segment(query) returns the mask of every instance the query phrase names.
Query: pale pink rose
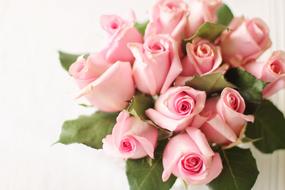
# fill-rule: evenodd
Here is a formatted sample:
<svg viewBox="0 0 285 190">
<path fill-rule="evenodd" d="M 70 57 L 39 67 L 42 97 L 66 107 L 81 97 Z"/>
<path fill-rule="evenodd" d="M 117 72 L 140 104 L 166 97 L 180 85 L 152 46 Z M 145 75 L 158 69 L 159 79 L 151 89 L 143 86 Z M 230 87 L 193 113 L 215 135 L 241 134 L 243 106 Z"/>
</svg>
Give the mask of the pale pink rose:
<svg viewBox="0 0 285 190">
<path fill-rule="evenodd" d="M 135 62 L 133 68 L 133 73 L 135 82 L 138 89 L 143 92 L 149 94 L 154 95 L 159 93 L 159 92 L 163 93 L 170 87 L 177 76 L 181 73 L 182 69 L 181 63 L 179 58 L 177 45 L 175 41 L 168 35 L 155 35 L 146 39 L 145 44 L 136 43 L 132 43 L 128 45 L 135 57 Z"/>
<path fill-rule="evenodd" d="M 185 86 L 183 87 L 173 87 L 169 89 L 157 99 L 155 105 L 155 109 L 148 109 L 145 114 L 155 123 L 160 127 L 166 129 L 170 131 L 180 131 L 184 129 L 189 126 L 195 127 L 199 127 L 199 123 L 201 122 L 199 117 L 195 118 L 199 113 L 203 110 L 206 99 L 206 92 L 196 90 L 190 87 Z"/>
<path fill-rule="evenodd" d="M 143 38 L 142 36 L 134 26 L 134 23 L 129 21 L 124 20 L 120 17 L 115 15 L 103 15 L 101 18 L 101 25 L 104 30 L 109 34 L 109 41 L 106 46 L 102 51 L 101 53 L 104 55 L 106 60 L 113 63 L 117 61 L 122 61 L 133 62 L 134 58 L 132 54 L 127 46 L 128 43 L 134 42 L 141 43 L 143 42 Z"/>
<path fill-rule="evenodd" d="M 85 96 L 89 101 L 93 105 L 100 110 L 108 112 L 114 112 L 119 111 L 123 109 L 127 106 L 128 102 L 134 94 L 135 90 L 134 83 L 132 77 L 132 71 L 131 66 L 129 62 L 117 62 L 113 64 L 106 61 L 100 53 L 96 53 L 98 54 L 90 55 L 86 60 L 82 57 L 78 58 L 76 62 L 71 65 L 70 69 L 70 73 L 77 82 L 81 90 L 78 97 Z"/>
<path fill-rule="evenodd" d="M 168 34 L 172 36 L 175 40 L 177 40 L 181 41 L 185 35 L 185 31 L 187 22 L 188 11 L 189 12 L 187 4 L 182 0 L 157 0 L 151 11 L 150 19 L 150 23 L 148 25 L 146 29 L 145 35 L 146 37 L 151 36 L 157 34 Z"/>
<path fill-rule="evenodd" d="M 189 3 L 190 12 L 190 16 L 188 17 L 187 26 L 187 36 L 185 37 L 190 37 L 197 31 L 200 26 L 206 22 L 212 22 L 212 23 L 216 22 L 217 18 L 217 13 L 218 9 L 222 6 L 222 1 L 220 0 L 190 0 Z"/>
<path fill-rule="evenodd" d="M 220 66 L 222 62 L 221 51 L 219 46 L 216 46 L 206 40 L 198 38 L 197 38 L 192 41 L 192 43 L 187 43 L 186 49 L 187 53 L 187 57 L 183 60 L 182 64 L 183 68 L 183 72 L 180 74 L 183 76 L 204 75 L 209 74 L 215 71 Z"/>
<path fill-rule="evenodd" d="M 87 85 L 95 80 L 112 65 L 112 64 L 108 62 L 105 60 L 103 55 L 99 53 L 96 53 L 91 55 L 86 59 L 82 56 L 78 57 L 75 63 L 72 64 L 69 69 L 69 74 L 70 72 L 71 76 L 75 78 L 80 88 L 87 86 Z"/>
<path fill-rule="evenodd" d="M 266 63 L 266 61 L 257 61 L 250 63 L 245 66 L 245 69 L 252 74 L 257 78 L 262 80 L 268 83 L 263 92 L 264 97 L 269 97 L 276 93 L 280 90 L 285 88 L 285 52 L 283 51 L 275 51 Z"/>
<path fill-rule="evenodd" d="M 243 65 L 257 58 L 267 49 L 271 46 L 271 41 L 269 35 L 269 30 L 266 24 L 262 20 L 257 18 L 251 19 L 246 19 L 242 17 L 234 18 L 227 31 L 224 32 L 221 37 L 221 45 L 222 53 L 224 60 L 234 66 L 238 66 Z"/>
<path fill-rule="evenodd" d="M 225 88 L 222 92 L 220 98 L 213 98 L 209 99 L 206 103 L 205 109 L 202 111 L 201 115 L 209 118 L 207 122 L 200 128 L 204 133 L 210 142 L 213 142 L 219 144 L 228 144 L 236 141 L 240 135 L 242 130 L 245 126 L 246 122 L 253 122 L 255 118 L 251 115 L 245 115 L 244 113 L 246 106 L 244 100 L 237 90 L 229 88 Z"/>
<path fill-rule="evenodd" d="M 219 154 L 214 152 L 209 145 L 203 133 L 199 129 L 193 128 L 187 128 L 187 133 L 182 133 L 170 139 L 164 151 L 163 156 L 163 164 L 164 170 L 162 176 L 163 181 L 167 181 L 171 174 L 173 174 L 178 177 L 182 179 L 189 184 L 207 184 L 217 177 L 218 177 L 221 172 L 223 167 L 221 158 Z"/>
<path fill-rule="evenodd" d="M 124 159 L 137 159 L 142 158 L 148 155 L 152 158 L 154 158 L 154 151 L 157 143 L 158 135 L 158 130 L 153 126 L 135 117 L 130 116 L 127 111 L 122 111 L 117 118 L 117 122 L 114 127 L 111 135 L 108 135 L 103 141 L 103 150 L 111 155 L 116 157 L 120 157 Z"/>
</svg>

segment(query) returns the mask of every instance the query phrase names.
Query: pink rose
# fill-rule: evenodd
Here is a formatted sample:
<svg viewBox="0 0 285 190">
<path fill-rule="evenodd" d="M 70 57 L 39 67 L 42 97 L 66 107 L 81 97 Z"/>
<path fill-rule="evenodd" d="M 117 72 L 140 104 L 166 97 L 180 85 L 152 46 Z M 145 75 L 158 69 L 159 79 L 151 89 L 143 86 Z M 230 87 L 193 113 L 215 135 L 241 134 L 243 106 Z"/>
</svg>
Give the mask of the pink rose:
<svg viewBox="0 0 285 190">
<path fill-rule="evenodd" d="M 206 99 L 206 93 L 202 91 L 198 91 L 189 87 L 186 86 L 182 87 L 172 87 L 158 98 L 155 104 L 155 109 L 148 109 L 145 114 L 155 123 L 162 128 L 172 131 L 180 131 L 189 126 L 198 127 L 200 121 L 198 116 L 196 120 L 194 117 L 196 116 L 203 110 Z"/>
<path fill-rule="evenodd" d="M 221 38 L 221 45 L 222 53 L 224 60 L 234 66 L 238 66 L 243 65 L 257 58 L 267 49 L 271 46 L 271 41 L 269 35 L 269 30 L 266 24 L 260 19 L 255 18 L 250 20 L 242 17 L 240 18 L 235 18 L 230 25 L 228 30 L 224 32 Z"/>
<path fill-rule="evenodd" d="M 220 47 L 216 46 L 212 44 L 208 41 L 203 39 L 197 38 L 192 41 L 192 43 L 187 43 L 186 49 L 187 53 L 187 57 L 183 60 L 182 64 L 183 68 L 183 73 L 182 71 L 181 75 L 184 76 L 203 75 L 209 74 L 216 70 L 221 64 L 222 62 L 221 52 Z"/>
<path fill-rule="evenodd" d="M 115 15 L 103 15 L 101 18 L 101 25 L 104 30 L 109 34 L 109 41 L 107 45 L 102 51 L 101 53 L 104 55 L 106 60 L 113 63 L 117 61 L 124 61 L 131 62 L 135 59 L 127 46 L 128 43 L 133 42 L 141 43 L 143 42 L 143 38 L 142 36 L 137 30 L 134 26 L 134 24 L 135 23 L 124 20 L 120 17 Z"/>
<path fill-rule="evenodd" d="M 103 150 L 112 155 L 116 157 L 120 157 L 126 159 L 137 159 L 142 158 L 148 155 L 152 158 L 154 158 L 154 150 L 156 146 L 158 137 L 158 130 L 153 126 L 137 118 L 130 116 L 128 112 L 122 111 L 117 118 L 117 122 L 114 127 L 111 135 L 108 135 L 103 141 Z"/>
<path fill-rule="evenodd" d="M 185 37 L 190 37 L 197 31 L 200 26 L 206 22 L 212 22 L 212 23 L 216 22 L 217 18 L 216 14 L 217 10 L 221 7 L 222 3 L 222 1 L 220 0 L 190 0 L 189 2 L 190 12 L 190 16 L 188 17 L 187 36 Z"/>
<path fill-rule="evenodd" d="M 188 11 L 188 7 L 186 3 L 182 0 L 157 0 L 156 4 L 154 6 L 151 11 L 150 22 L 147 27 L 146 29 L 145 36 L 149 36 L 157 34 L 168 34 L 172 36 L 175 40 L 177 40 L 181 41 L 185 34 L 185 29 L 187 22 Z"/>
<path fill-rule="evenodd" d="M 252 74 L 257 78 L 262 80 L 268 83 L 263 92 L 264 97 L 269 97 L 285 87 L 285 52 L 283 51 L 275 51 L 267 62 L 257 61 L 250 63 L 245 66 L 245 69 Z"/>
<path fill-rule="evenodd" d="M 170 139 L 164 151 L 163 156 L 163 164 L 164 170 L 162 176 L 163 181 L 167 181 L 171 174 L 171 173 L 178 177 L 182 178 L 185 181 L 190 184 L 207 184 L 217 177 L 218 177 L 221 172 L 223 168 L 221 158 L 219 154 L 214 152 L 210 147 L 203 133 L 199 129 L 193 128 L 187 128 L 187 133 L 183 133 L 176 136 Z"/>
<path fill-rule="evenodd" d="M 147 38 L 144 44 L 134 43 L 129 44 L 129 47 L 135 57 L 135 62 L 133 67 L 134 79 L 136 83 L 137 88 L 141 91 L 148 94 L 154 95 L 159 93 L 159 92 L 163 93 L 170 87 L 177 76 L 181 73 L 182 69 L 181 63 L 178 54 L 177 44 L 170 36 L 166 35 L 155 35 Z"/>
<path fill-rule="evenodd" d="M 77 82 L 80 88 L 82 88 L 79 97 L 84 96 L 88 99 L 90 103 L 100 110 L 108 112 L 114 112 L 119 111 L 123 109 L 127 106 L 128 102 L 134 94 L 135 90 L 134 83 L 132 77 L 132 71 L 131 66 L 129 62 L 117 62 L 113 64 L 109 63 L 104 59 L 102 54 L 98 53 L 97 54 L 91 55 L 86 60 L 82 57 L 78 58 L 76 62 L 71 65 L 69 72 Z"/>
<path fill-rule="evenodd" d="M 249 115 L 245 115 L 243 114 L 245 110 L 246 106 L 244 100 L 237 90 L 229 88 L 225 88 L 222 92 L 220 98 L 214 98 L 210 99 L 206 102 L 206 106 L 201 115 L 209 118 L 207 122 L 201 127 L 201 129 L 210 141 L 219 144 L 227 144 L 233 142 L 235 142 L 240 135 L 242 130 L 245 126 L 246 122 L 253 122 L 254 120 L 253 116 Z"/>
</svg>

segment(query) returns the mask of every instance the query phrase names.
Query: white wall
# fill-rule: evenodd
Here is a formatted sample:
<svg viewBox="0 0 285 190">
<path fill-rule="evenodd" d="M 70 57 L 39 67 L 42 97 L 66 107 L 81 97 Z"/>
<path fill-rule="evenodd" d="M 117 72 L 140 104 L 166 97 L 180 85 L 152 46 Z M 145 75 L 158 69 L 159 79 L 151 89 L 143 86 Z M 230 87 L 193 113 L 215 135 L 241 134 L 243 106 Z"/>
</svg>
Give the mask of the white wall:
<svg viewBox="0 0 285 190">
<path fill-rule="evenodd" d="M 138 13 L 138 18 L 145 18 L 147 10 L 154 1 L 148 0 L 16 0 L 0 0 L 0 190 L 124 190 L 128 189 L 122 162 L 110 160 L 101 152 L 79 145 L 66 146 L 62 145 L 50 146 L 57 140 L 63 120 L 76 117 L 80 114 L 92 113 L 92 109 L 80 108 L 72 98 L 77 89 L 70 77 L 60 68 L 57 56 L 57 50 L 60 49 L 73 52 L 96 51 L 101 47 L 104 41 L 104 37 L 99 27 L 98 18 L 101 13 L 127 13 L 131 7 Z M 227 0 L 236 14 L 244 14 L 250 17 L 257 16 L 264 18 L 269 24 L 272 31 L 273 49 L 285 48 L 285 30 L 284 19 L 285 5 L 284 0 Z M 271 156 L 266 156 L 256 153 L 261 173 L 254 190 L 285 190 L 285 151 L 280 151 Z M 285 109 L 285 99 L 284 93 L 274 97 L 279 107 Z"/>
</svg>

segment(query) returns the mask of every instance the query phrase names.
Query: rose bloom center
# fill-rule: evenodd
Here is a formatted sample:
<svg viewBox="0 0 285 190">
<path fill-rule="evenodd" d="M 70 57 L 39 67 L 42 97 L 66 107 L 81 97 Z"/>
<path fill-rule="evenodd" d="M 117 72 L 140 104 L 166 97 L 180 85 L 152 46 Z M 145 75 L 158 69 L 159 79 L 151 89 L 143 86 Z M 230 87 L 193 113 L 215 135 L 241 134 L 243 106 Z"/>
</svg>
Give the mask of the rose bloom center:
<svg viewBox="0 0 285 190">
<path fill-rule="evenodd" d="M 174 106 L 176 110 L 176 112 L 180 114 L 181 115 L 187 115 L 192 113 L 193 111 L 194 106 L 195 108 L 195 100 L 190 96 L 185 94 L 177 98 L 174 104 Z"/>
<path fill-rule="evenodd" d="M 197 47 L 195 51 L 196 55 L 203 58 L 204 57 L 208 57 L 212 55 L 213 53 L 211 46 L 207 44 L 202 44 L 198 46 Z"/>
<path fill-rule="evenodd" d="M 134 138 L 132 137 L 127 137 L 123 139 L 122 139 L 120 143 L 120 148 L 119 148 L 121 152 L 125 153 L 129 153 L 135 150 L 136 144 L 136 142 Z"/>
<path fill-rule="evenodd" d="M 233 110 L 238 111 L 239 111 L 240 100 L 239 99 L 235 94 L 231 93 L 230 92 L 227 96 L 227 100 L 228 104 Z"/>
<path fill-rule="evenodd" d="M 188 154 L 184 156 L 183 156 L 180 161 L 181 166 L 184 172 L 185 172 L 191 175 L 200 173 L 203 169 L 204 163 L 200 156 L 197 154 Z"/>
<path fill-rule="evenodd" d="M 279 75 L 283 73 L 284 73 L 284 71 L 281 65 L 280 61 L 276 60 L 272 63 L 271 63 L 270 67 L 273 72 Z"/>
<path fill-rule="evenodd" d="M 167 51 L 169 47 L 167 42 L 162 39 L 158 40 L 150 41 L 148 41 L 145 47 L 146 50 L 153 54 L 161 53 Z"/>
</svg>

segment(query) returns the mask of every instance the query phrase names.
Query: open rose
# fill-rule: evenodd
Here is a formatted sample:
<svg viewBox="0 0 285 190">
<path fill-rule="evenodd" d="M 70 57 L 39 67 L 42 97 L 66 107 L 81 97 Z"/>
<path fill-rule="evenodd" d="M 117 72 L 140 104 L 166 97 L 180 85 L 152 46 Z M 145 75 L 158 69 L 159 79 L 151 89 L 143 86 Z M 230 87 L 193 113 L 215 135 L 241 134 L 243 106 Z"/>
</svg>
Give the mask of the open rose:
<svg viewBox="0 0 285 190">
<path fill-rule="evenodd" d="M 180 131 L 187 127 L 191 125 L 191 126 L 195 127 L 200 121 L 194 118 L 196 116 L 203 110 L 206 99 L 206 93 L 202 91 L 198 91 L 189 87 L 186 86 L 182 87 L 172 87 L 158 98 L 155 104 L 155 109 L 148 109 L 145 114 L 155 123 L 162 128 L 172 131 Z"/>
<path fill-rule="evenodd" d="M 257 78 L 269 83 L 265 88 L 263 92 L 264 97 L 269 97 L 285 87 L 285 52 L 283 51 L 275 51 L 266 63 L 266 61 L 256 61 L 246 65 L 245 69 L 252 74 Z"/>
<path fill-rule="evenodd" d="M 136 83 L 137 88 L 141 91 L 148 94 L 154 95 L 159 93 L 159 92 L 163 93 L 170 87 L 177 76 L 181 73 L 182 69 L 181 63 L 178 55 L 178 51 L 176 42 L 168 35 L 155 35 L 146 39 L 145 44 L 133 43 L 129 44 L 129 47 L 135 57 L 135 62 L 133 67 L 134 79 Z"/>
<path fill-rule="evenodd" d="M 250 115 L 244 115 L 245 107 L 246 109 L 244 100 L 240 94 L 236 90 L 229 88 L 225 88 L 222 92 L 220 98 L 214 98 L 210 99 L 206 102 L 206 106 L 201 115 L 209 118 L 207 122 L 201 127 L 201 129 L 210 141 L 219 144 L 228 144 L 237 140 L 241 133 L 247 121 L 248 122 L 253 122 L 254 118 Z"/>
<path fill-rule="evenodd" d="M 183 60 L 182 64 L 183 68 L 183 72 L 180 74 L 183 76 L 188 76 L 208 74 L 213 72 L 214 71 L 220 66 L 222 62 L 221 51 L 219 47 L 212 44 L 208 41 L 203 39 L 197 38 L 192 41 L 192 43 L 187 43 L 186 49 L 187 53 L 187 57 Z"/>
<path fill-rule="evenodd" d="M 147 27 L 146 30 L 145 34 L 147 37 L 152 35 L 159 34 L 168 34 L 172 36 L 175 40 L 182 40 L 185 34 L 185 28 L 187 23 L 188 7 L 186 3 L 182 0 L 157 0 L 157 1 L 153 8 L 152 9 L 150 18 L 150 22 Z"/>
<path fill-rule="evenodd" d="M 189 5 L 190 12 L 190 16 L 188 17 L 187 28 L 186 33 L 187 31 L 187 36 L 185 37 L 191 37 L 198 29 L 203 23 L 208 22 L 212 22 L 212 23 L 216 22 L 217 18 L 216 14 L 217 10 L 221 7 L 222 3 L 222 1 L 220 0 L 190 0 Z"/>
<path fill-rule="evenodd" d="M 112 155 L 116 157 L 120 157 L 126 159 L 138 159 L 144 157 L 148 155 L 152 158 L 154 158 L 154 149 L 155 149 L 158 137 L 158 132 L 156 128 L 145 122 L 137 118 L 130 116 L 128 112 L 122 111 L 117 118 L 117 122 L 114 127 L 111 135 L 108 135 L 103 141 L 103 150 Z"/>
<path fill-rule="evenodd" d="M 100 110 L 108 112 L 114 112 L 119 111 L 123 109 L 127 106 L 128 102 L 134 94 L 135 90 L 134 83 L 132 77 L 132 71 L 131 66 L 129 62 L 117 62 L 113 64 L 110 63 L 105 60 L 101 53 L 95 53 L 97 54 L 90 55 L 87 60 L 82 57 L 78 58 L 76 62 L 72 64 L 69 70 L 70 73 L 77 82 L 80 88 L 82 88 L 79 97 L 84 96 L 88 99 L 90 103 Z"/>
<path fill-rule="evenodd" d="M 222 54 L 225 61 L 233 65 L 234 66 L 238 66 L 243 65 L 257 58 L 267 49 L 271 46 L 271 41 L 269 35 L 269 30 L 266 24 L 260 19 L 255 18 L 253 19 L 246 19 L 242 17 L 238 18 L 234 18 L 232 22 L 229 27 L 229 29 L 222 34 L 221 41 Z"/>
<path fill-rule="evenodd" d="M 203 133 L 199 129 L 193 128 L 187 128 L 187 133 L 183 133 L 176 136 L 170 139 L 164 151 L 163 156 L 163 164 L 164 170 L 162 176 L 163 181 L 167 181 L 171 174 L 181 178 L 189 184 L 207 184 L 217 177 L 221 172 L 223 168 L 221 158 L 219 154 L 212 151 Z"/>
<path fill-rule="evenodd" d="M 143 38 L 141 34 L 140 34 L 134 26 L 134 23 L 129 21 L 124 20 L 120 17 L 115 15 L 103 15 L 101 18 L 101 25 L 104 30 L 109 34 L 109 41 L 105 48 L 101 51 L 101 54 L 103 54 L 105 59 L 108 61 L 113 63 L 117 61 L 124 61 L 131 62 L 135 59 L 127 46 L 128 43 L 133 42 L 141 43 L 143 42 Z"/>
</svg>

